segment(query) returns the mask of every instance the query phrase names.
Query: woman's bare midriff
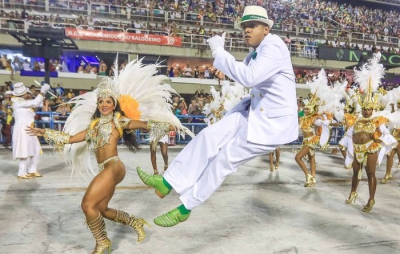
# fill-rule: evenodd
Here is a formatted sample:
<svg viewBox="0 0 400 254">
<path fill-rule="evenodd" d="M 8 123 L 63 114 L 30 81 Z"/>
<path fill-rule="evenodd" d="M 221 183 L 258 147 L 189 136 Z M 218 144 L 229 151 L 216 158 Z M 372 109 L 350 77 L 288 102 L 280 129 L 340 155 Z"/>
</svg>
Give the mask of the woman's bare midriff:
<svg viewBox="0 0 400 254">
<path fill-rule="evenodd" d="M 364 144 L 370 141 L 371 139 L 372 141 L 371 135 L 370 133 L 364 132 L 361 132 L 353 134 L 353 143 L 358 144 Z"/>
<path fill-rule="evenodd" d="M 304 138 L 308 138 L 313 136 L 316 135 L 312 132 L 303 132 L 303 136 Z"/>
<path fill-rule="evenodd" d="M 96 156 L 97 163 L 101 163 L 105 161 L 107 159 L 114 156 L 118 156 L 117 145 L 118 139 L 119 141 L 119 132 L 115 129 L 113 129 L 112 133 L 110 136 L 109 143 L 100 148 L 98 148 L 95 154 Z"/>
</svg>

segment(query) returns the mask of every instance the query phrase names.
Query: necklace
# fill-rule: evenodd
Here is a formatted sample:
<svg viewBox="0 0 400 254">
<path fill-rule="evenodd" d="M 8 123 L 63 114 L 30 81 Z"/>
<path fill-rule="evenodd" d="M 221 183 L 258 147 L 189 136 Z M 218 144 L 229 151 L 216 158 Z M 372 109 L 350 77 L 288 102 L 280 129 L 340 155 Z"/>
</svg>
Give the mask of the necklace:
<svg viewBox="0 0 400 254">
<path fill-rule="evenodd" d="M 359 120 L 365 121 L 369 121 L 374 118 L 371 116 L 367 118 L 363 117 Z"/>
<path fill-rule="evenodd" d="M 112 120 L 113 116 L 113 114 L 109 114 L 107 115 L 101 115 L 100 118 L 98 126 L 104 124 L 108 123 Z"/>
<path fill-rule="evenodd" d="M 102 147 L 107 144 L 109 143 L 110 136 L 112 132 L 112 124 L 113 114 L 110 114 L 106 115 L 101 115 L 98 123 L 96 127 L 95 128 L 97 132 L 97 133 L 96 137 L 92 137 L 92 138 L 94 142 L 94 146 L 95 150 Z"/>
</svg>

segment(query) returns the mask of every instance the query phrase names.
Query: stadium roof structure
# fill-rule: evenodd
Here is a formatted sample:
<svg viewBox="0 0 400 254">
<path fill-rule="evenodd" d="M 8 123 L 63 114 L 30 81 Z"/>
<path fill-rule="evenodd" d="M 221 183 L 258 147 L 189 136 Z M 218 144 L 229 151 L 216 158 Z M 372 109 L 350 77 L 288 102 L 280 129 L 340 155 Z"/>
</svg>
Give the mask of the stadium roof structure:
<svg viewBox="0 0 400 254">
<path fill-rule="evenodd" d="M 78 49 L 78 47 L 72 39 L 65 35 L 65 31 L 61 28 L 43 27 L 38 27 L 30 26 L 27 33 L 18 31 L 11 31 L 8 33 L 19 41 L 22 45 L 35 46 L 56 47 L 62 49 Z"/>
<path fill-rule="evenodd" d="M 45 27 L 40 27 L 30 26 L 27 33 L 19 31 L 10 31 L 9 34 L 18 40 L 17 41 L 23 44 L 22 51 L 25 56 L 44 58 L 45 68 L 45 74 L 44 79 L 46 83 L 50 84 L 50 68 L 49 59 L 59 59 L 62 55 L 62 49 L 71 50 L 78 50 L 78 47 L 72 39 L 65 35 L 65 31 L 63 28 Z"/>
</svg>

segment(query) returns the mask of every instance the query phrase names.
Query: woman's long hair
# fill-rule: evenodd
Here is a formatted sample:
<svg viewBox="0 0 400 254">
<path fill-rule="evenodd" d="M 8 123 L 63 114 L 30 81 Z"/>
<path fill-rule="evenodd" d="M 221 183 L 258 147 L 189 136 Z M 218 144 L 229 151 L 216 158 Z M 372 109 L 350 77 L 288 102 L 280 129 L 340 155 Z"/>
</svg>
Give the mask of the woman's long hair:
<svg viewBox="0 0 400 254">
<path fill-rule="evenodd" d="M 137 138 L 134 131 L 128 130 L 123 130 L 123 134 L 122 137 L 126 146 L 130 151 L 135 152 L 136 152 L 141 149 L 141 148 L 138 142 L 137 143 Z M 113 114 L 116 112 L 118 112 L 122 115 L 120 116 L 125 116 L 125 113 L 122 111 L 118 101 L 117 102 Z M 100 118 L 101 116 L 101 114 L 97 106 L 96 109 L 96 110 L 92 117 L 92 119 Z"/>
</svg>

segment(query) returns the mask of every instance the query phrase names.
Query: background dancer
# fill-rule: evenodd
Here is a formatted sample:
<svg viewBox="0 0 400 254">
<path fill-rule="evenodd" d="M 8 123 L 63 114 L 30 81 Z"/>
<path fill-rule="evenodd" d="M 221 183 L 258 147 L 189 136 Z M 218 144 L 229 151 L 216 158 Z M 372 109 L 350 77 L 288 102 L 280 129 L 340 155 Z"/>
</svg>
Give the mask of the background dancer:
<svg viewBox="0 0 400 254">
<path fill-rule="evenodd" d="M 41 148 L 38 138 L 28 135 L 25 131 L 26 126 L 33 126 L 35 113 L 32 109 L 41 106 L 43 102 L 44 96 L 50 88 L 48 84 L 42 86 L 39 93 L 34 100 L 28 99 L 31 98 L 29 89 L 22 83 L 15 83 L 13 92 L 12 105 L 13 116 L 15 120 L 12 137 L 12 146 L 13 158 L 19 160 L 18 179 L 30 179 L 36 177 L 43 177 L 37 170 Z"/>
<path fill-rule="evenodd" d="M 395 110 L 394 103 L 390 103 L 391 110 L 391 114 L 389 115 L 388 116 L 389 120 L 388 127 L 391 132 L 392 135 L 396 140 L 398 142 L 396 147 L 387 155 L 386 172 L 384 177 L 381 181 L 381 183 L 385 184 L 386 183 L 393 178 L 392 173 L 391 173 L 393 165 L 394 159 L 395 154 L 397 153 L 398 157 L 400 157 L 400 144 L 399 146 L 400 138 L 400 88 L 396 88 L 388 92 L 388 95 L 390 92 L 391 97 L 396 99 L 397 105 L 397 110 Z M 399 168 L 399 164 L 397 167 Z"/>
<path fill-rule="evenodd" d="M 166 135 L 160 139 L 158 143 L 160 147 L 161 152 L 164 164 L 164 172 L 168 167 L 168 151 L 169 135 Z M 154 172 L 154 175 L 158 175 L 159 173 L 157 167 L 156 150 L 154 149 L 150 149 L 151 155 L 151 161 Z M 151 146 L 154 146 L 152 143 Z M 158 144 L 154 145 L 157 146 L 157 145 Z"/>
<path fill-rule="evenodd" d="M 383 66 L 379 64 L 380 58 L 379 52 L 365 65 L 359 71 L 355 70 L 354 80 L 360 85 L 360 89 L 364 90 L 365 96 L 364 102 L 359 99 L 362 109 L 362 118 L 357 119 L 353 127 L 353 147 L 354 151 L 353 172 L 351 191 L 349 197 L 346 201 L 346 204 L 350 204 L 356 201 L 358 195 L 357 188 L 362 175 L 362 168 L 364 165 L 368 176 L 369 198 L 367 203 L 362 210 L 364 212 L 370 212 L 375 204 L 376 180 L 375 172 L 377 163 L 380 164 L 385 154 L 389 153 L 397 144 L 396 140 L 390 134 L 385 125 L 388 119 L 381 116 L 374 117 L 372 114 L 374 110 L 378 105 L 379 93 L 376 93 L 379 85 L 384 74 Z"/>
<path fill-rule="evenodd" d="M 277 170 L 279 169 L 280 153 L 280 148 L 278 148 L 274 151 L 269 153 L 270 167 L 270 171 L 273 172 L 275 168 L 276 171 Z M 274 163 L 274 152 L 275 154 L 275 158 L 276 158 L 275 162 L 275 166 Z"/>
</svg>

